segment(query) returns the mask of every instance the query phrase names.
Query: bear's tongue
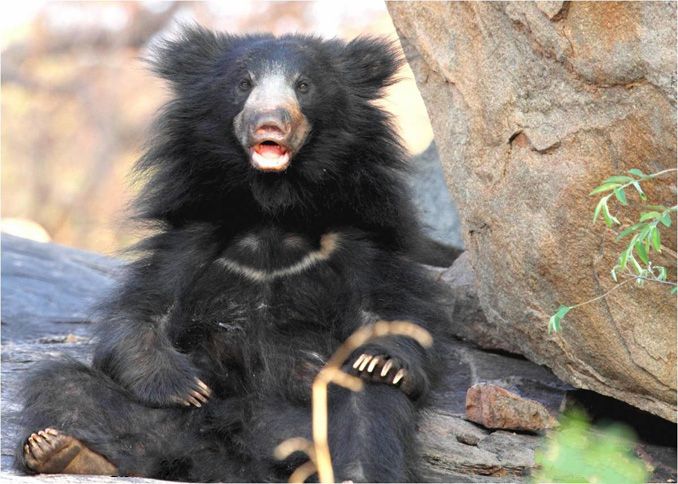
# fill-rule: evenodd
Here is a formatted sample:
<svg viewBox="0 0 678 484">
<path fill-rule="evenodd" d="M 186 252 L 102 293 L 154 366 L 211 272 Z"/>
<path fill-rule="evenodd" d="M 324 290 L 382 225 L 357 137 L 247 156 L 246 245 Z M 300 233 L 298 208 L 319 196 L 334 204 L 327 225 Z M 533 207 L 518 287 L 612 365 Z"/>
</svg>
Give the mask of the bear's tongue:
<svg viewBox="0 0 678 484">
<path fill-rule="evenodd" d="M 276 158 L 282 156 L 286 151 L 281 145 L 274 143 L 267 142 L 258 144 L 255 148 L 255 151 L 261 155 L 267 158 Z"/>
<path fill-rule="evenodd" d="M 286 148 L 274 142 L 267 142 L 259 143 L 252 148 L 251 160 L 253 167 L 261 171 L 282 171 L 286 169 L 290 161 L 290 157 Z"/>
</svg>

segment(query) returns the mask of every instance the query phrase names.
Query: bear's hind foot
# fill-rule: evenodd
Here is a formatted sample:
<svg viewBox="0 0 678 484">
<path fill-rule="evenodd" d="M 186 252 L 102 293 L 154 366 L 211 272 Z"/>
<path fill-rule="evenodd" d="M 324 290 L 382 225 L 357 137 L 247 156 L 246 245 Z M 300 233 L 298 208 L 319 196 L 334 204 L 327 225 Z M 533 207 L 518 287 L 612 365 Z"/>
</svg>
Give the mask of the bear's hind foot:
<svg viewBox="0 0 678 484">
<path fill-rule="evenodd" d="M 117 474 L 117 468 L 100 454 L 95 453 L 78 440 L 68 435 L 63 434 L 52 428 L 47 428 L 31 435 L 27 440 L 23 449 L 26 466 L 31 470 L 37 473 L 54 474 L 60 473 L 71 474 L 106 475 L 112 476 Z"/>
</svg>

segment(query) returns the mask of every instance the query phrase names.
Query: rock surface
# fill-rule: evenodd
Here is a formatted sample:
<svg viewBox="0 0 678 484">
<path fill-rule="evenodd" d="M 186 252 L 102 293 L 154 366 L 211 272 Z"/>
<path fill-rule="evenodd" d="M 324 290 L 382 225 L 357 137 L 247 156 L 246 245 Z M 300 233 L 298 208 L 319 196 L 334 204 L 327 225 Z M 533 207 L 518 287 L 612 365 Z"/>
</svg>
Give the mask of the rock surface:
<svg viewBox="0 0 678 484">
<path fill-rule="evenodd" d="M 3 267 L 2 318 L 2 439 L 0 479 L 14 473 L 11 464 L 18 437 L 17 418 L 20 411 L 20 387 L 33 362 L 66 354 L 85 362 L 91 359 L 92 343 L 89 337 L 92 320 L 87 307 L 113 285 L 120 270 L 120 261 L 50 244 L 38 243 L 2 234 Z M 529 398 L 540 402 L 553 412 L 557 412 L 570 387 L 559 380 L 546 368 L 523 359 L 485 352 L 463 342 L 451 340 L 446 343 L 448 359 L 445 379 L 433 396 L 433 407 L 421 422 L 419 435 L 425 463 L 424 476 L 427 481 L 444 482 L 477 482 L 524 481 L 534 465 L 534 449 L 542 443 L 541 436 L 489 430 L 464 420 L 466 390 L 477 382 L 490 382 L 515 389 Z M 153 482 L 134 478 L 88 478 L 71 476 L 59 478 L 46 477 L 25 477 L 26 482 L 46 481 L 81 482 Z M 475 311 L 458 309 L 459 314 L 473 314 Z"/>
<path fill-rule="evenodd" d="M 676 422 L 676 302 L 663 287 L 648 285 L 639 290 L 630 283 L 597 302 L 574 310 L 564 319 L 562 333 L 547 335 L 547 321 L 561 303 L 571 305 L 602 295 L 615 285 L 608 274 L 624 244 L 601 225 L 591 226 L 591 216 L 596 200 L 587 194 L 603 179 L 635 167 L 649 173 L 676 167 L 676 102 L 675 98 L 676 4 L 672 2 L 391 2 L 387 5 L 429 111 L 448 186 L 460 212 L 465 246 L 476 274 L 479 300 L 493 332 L 492 337 L 541 364 L 548 365 L 561 378 L 579 388 L 592 389 Z M 646 184 L 651 201 L 675 205 L 675 176 Z M 624 225 L 637 218 L 637 212 L 611 204 Z M 662 243 L 676 252 L 675 230 L 668 230 Z M 675 279 L 675 257 L 661 260 Z"/>
<path fill-rule="evenodd" d="M 412 171 L 409 181 L 410 188 L 412 192 L 414 202 L 427 235 L 436 240 L 457 248 L 463 248 L 459 216 L 444 181 L 444 176 L 436 146 L 432 142 L 426 150 L 412 158 Z"/>
<path fill-rule="evenodd" d="M 541 403 L 525 398 L 500 386 L 487 383 L 478 383 L 468 389 L 466 399 L 466 418 L 470 421 L 477 423 L 489 429 L 506 429 L 524 431 L 538 431 L 558 427 L 558 422 Z"/>
<path fill-rule="evenodd" d="M 450 289 L 446 300 L 453 325 L 450 330 L 455 337 L 472 342 L 483 349 L 506 351 L 510 353 L 521 354 L 521 347 L 503 337 L 503 328 L 494 320 L 488 320 L 482 310 L 478 296 L 475 273 L 472 266 L 470 253 L 466 250 L 456 259 L 450 268 L 433 268 L 438 274 L 438 278 Z"/>
<path fill-rule="evenodd" d="M 100 255 L 51 244 L 39 244 L 2 233 L 2 278 L 1 282 L 2 308 L 2 334 L 3 342 L 20 340 L 71 334 L 81 336 L 88 335 L 92 307 L 111 287 L 114 281 L 112 277 L 120 267 L 120 262 Z"/>
</svg>

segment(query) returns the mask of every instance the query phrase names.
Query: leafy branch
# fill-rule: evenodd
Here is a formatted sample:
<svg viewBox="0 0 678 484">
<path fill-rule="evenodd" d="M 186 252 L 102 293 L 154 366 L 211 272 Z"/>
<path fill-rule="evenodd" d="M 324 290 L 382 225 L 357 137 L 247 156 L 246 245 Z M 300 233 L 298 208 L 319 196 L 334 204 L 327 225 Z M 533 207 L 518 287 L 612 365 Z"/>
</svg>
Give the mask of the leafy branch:
<svg viewBox="0 0 678 484">
<path fill-rule="evenodd" d="M 593 425 L 583 411 L 575 408 L 567 411 L 561 416 L 559 429 L 549 433 L 543 446 L 535 452 L 535 461 L 538 465 L 532 477 L 531 483 L 556 482 L 584 482 L 640 484 L 647 482 L 650 477 L 650 469 L 634 452 L 636 440 L 630 428 L 617 424 L 603 426 Z"/>
<path fill-rule="evenodd" d="M 612 278 L 617 284 L 602 295 L 572 306 L 563 305 L 549 318 L 548 333 L 561 331 L 561 321 L 571 310 L 594 302 L 604 298 L 612 292 L 632 281 L 642 287 L 646 281 L 671 286 L 671 294 L 676 294 L 677 282 L 667 281 L 668 271 L 666 267 L 653 264 L 651 257 L 653 252 L 660 254 L 664 250 L 674 258 L 677 254 L 661 244 L 661 229 L 671 227 L 673 222 L 671 217 L 678 211 L 678 204 L 669 207 L 662 205 L 644 205 L 637 223 L 624 228 L 616 237 L 617 241 L 632 236 L 626 247 L 618 256 L 617 262 L 610 272 Z M 640 183 L 671 173 L 675 173 L 678 169 L 668 169 L 646 175 L 640 170 L 635 168 L 628 171 L 626 175 L 616 175 L 608 178 L 591 191 L 590 195 L 607 194 L 600 198 L 594 210 L 593 219 L 594 225 L 601 215 L 605 224 L 610 228 L 621 223 L 617 217 L 610 211 L 609 202 L 613 196 L 623 206 L 630 205 L 625 190 L 632 187 L 636 191 L 641 202 L 647 202 L 647 197 Z M 619 284 L 620 273 L 626 280 Z"/>
</svg>

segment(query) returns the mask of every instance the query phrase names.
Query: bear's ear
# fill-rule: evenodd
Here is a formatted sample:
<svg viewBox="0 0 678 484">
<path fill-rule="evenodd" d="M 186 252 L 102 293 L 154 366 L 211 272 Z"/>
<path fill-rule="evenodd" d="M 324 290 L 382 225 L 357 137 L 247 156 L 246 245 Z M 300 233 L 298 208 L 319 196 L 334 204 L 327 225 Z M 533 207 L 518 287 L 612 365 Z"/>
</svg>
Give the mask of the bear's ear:
<svg viewBox="0 0 678 484">
<path fill-rule="evenodd" d="M 360 36 L 346 44 L 342 52 L 340 65 L 346 80 L 351 87 L 358 90 L 359 95 L 370 99 L 379 97 L 381 89 L 393 84 L 399 80 L 394 76 L 403 64 L 404 60 L 398 50 L 396 41 L 382 37 Z"/>
<path fill-rule="evenodd" d="M 228 48 L 228 37 L 218 35 L 213 32 L 198 26 L 184 26 L 177 34 L 159 41 L 151 47 L 151 55 L 147 60 L 153 71 L 161 77 L 179 86 L 186 85 L 206 76 L 212 72 L 220 55 Z"/>
</svg>

